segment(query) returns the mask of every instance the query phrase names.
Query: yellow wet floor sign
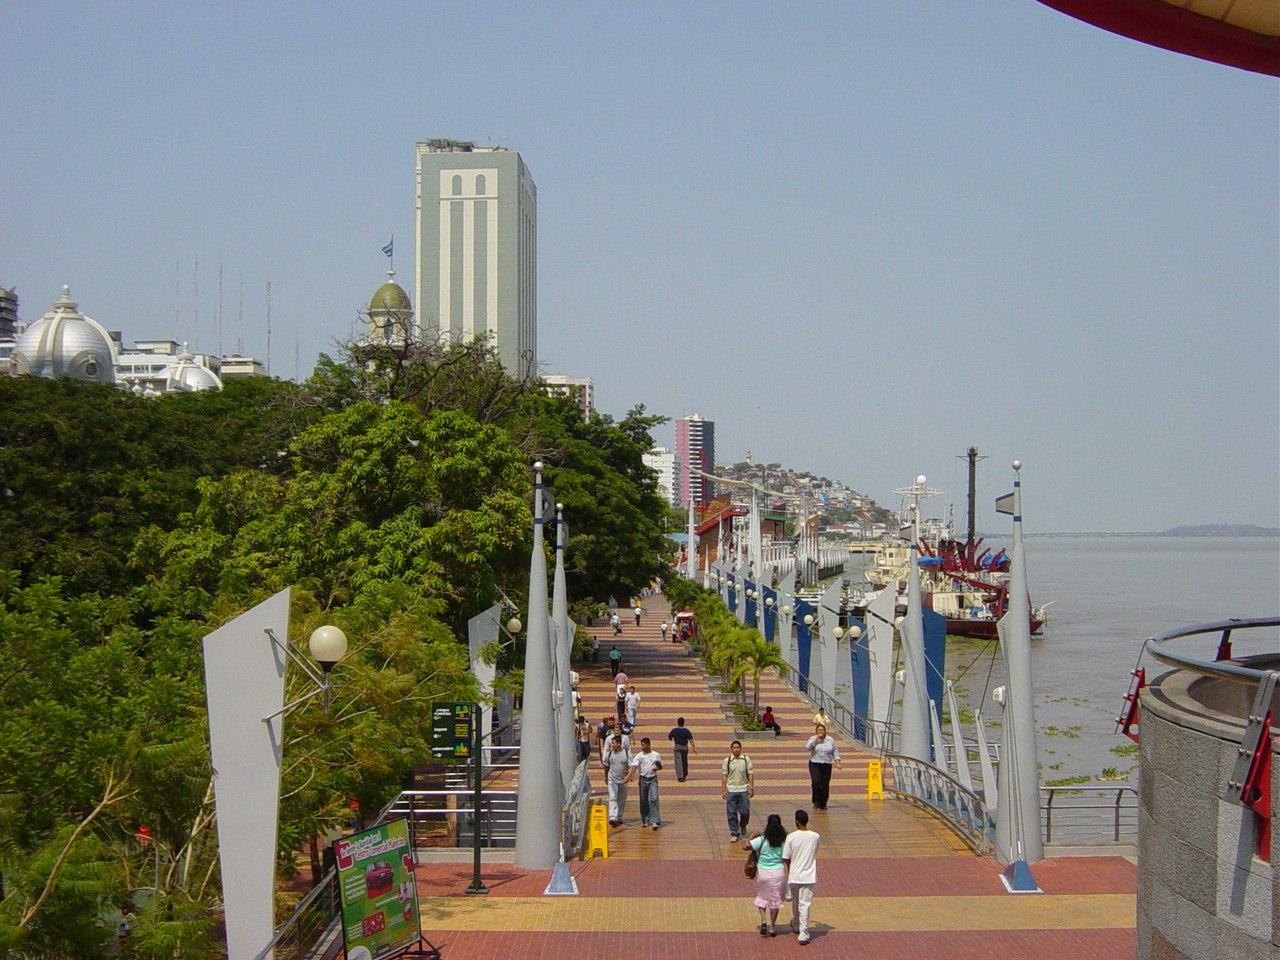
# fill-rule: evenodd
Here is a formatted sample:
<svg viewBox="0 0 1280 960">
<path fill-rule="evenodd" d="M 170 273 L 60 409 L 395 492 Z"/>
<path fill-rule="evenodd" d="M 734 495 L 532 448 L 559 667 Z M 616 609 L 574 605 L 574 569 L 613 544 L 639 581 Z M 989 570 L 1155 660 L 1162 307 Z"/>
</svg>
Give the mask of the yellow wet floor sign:
<svg viewBox="0 0 1280 960">
<path fill-rule="evenodd" d="M 882 761 L 873 759 L 868 761 L 867 774 L 867 799 L 877 798 L 883 800 L 882 769 Z"/>
<path fill-rule="evenodd" d="M 597 856 L 608 859 L 608 830 L 607 807 L 603 804 L 593 804 L 590 809 L 586 850 L 588 859 L 593 859 Z"/>
</svg>

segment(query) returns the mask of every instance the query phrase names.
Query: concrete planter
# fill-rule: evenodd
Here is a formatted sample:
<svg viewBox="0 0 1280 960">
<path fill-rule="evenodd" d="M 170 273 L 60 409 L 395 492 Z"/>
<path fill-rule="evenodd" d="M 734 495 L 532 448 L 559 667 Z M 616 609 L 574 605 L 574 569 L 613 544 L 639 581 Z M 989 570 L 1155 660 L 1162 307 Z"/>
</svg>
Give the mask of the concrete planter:
<svg viewBox="0 0 1280 960">
<path fill-rule="evenodd" d="M 734 734 L 735 738 L 744 741 L 766 740 L 773 739 L 775 735 L 772 730 L 754 731 L 746 731 L 735 729 Z"/>
</svg>

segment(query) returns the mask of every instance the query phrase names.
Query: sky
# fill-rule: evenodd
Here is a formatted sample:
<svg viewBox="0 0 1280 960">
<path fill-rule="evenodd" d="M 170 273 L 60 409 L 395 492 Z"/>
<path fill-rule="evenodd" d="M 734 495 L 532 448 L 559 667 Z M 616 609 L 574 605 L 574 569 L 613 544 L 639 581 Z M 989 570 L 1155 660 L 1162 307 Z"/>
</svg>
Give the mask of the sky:
<svg viewBox="0 0 1280 960">
<path fill-rule="evenodd" d="M 980 448 L 980 516 L 995 530 L 991 500 L 1011 484 L 1010 459 L 1021 457 L 1028 531 L 1132 531 L 1217 521 L 1280 525 L 1280 86 L 1276 80 L 1148 47 L 1080 23 L 1031 0 L 872 4 L 39 4 L 16 0 L 1 7 L 0 285 L 18 287 L 24 320 L 39 316 L 67 282 L 83 311 L 131 339 L 162 337 L 265 354 L 265 286 L 272 283 L 272 372 L 292 378 L 343 337 L 387 268 L 380 249 L 394 233 L 401 282 L 413 291 L 414 142 L 442 136 L 519 149 L 538 186 L 538 334 L 541 371 L 594 377 L 600 409 L 619 416 L 635 403 L 671 417 L 697 412 L 716 421 L 718 459 L 779 461 L 845 481 L 885 503 L 921 472 L 963 512 L 965 448 Z M 217 323 L 219 264 L 224 288 L 221 334 Z"/>
</svg>

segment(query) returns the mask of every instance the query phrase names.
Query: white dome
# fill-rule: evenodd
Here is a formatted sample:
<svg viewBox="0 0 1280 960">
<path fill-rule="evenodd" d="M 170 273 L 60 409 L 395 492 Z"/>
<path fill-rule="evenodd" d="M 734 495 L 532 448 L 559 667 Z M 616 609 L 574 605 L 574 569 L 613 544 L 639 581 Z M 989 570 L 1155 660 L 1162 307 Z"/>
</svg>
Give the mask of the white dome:
<svg viewBox="0 0 1280 960">
<path fill-rule="evenodd" d="M 115 348 L 107 331 L 94 320 L 79 313 L 77 304 L 70 299 L 68 285 L 63 285 L 62 295 L 49 312 L 28 326 L 17 339 L 10 360 L 10 372 L 16 375 L 26 374 L 48 378 L 68 377 L 85 381 L 111 384 L 115 382 L 114 370 Z"/>
<path fill-rule="evenodd" d="M 169 392 L 182 391 L 196 391 L 209 389 L 222 390 L 223 384 L 219 377 L 210 370 L 198 363 L 184 345 L 174 364 L 168 371 Z"/>
</svg>

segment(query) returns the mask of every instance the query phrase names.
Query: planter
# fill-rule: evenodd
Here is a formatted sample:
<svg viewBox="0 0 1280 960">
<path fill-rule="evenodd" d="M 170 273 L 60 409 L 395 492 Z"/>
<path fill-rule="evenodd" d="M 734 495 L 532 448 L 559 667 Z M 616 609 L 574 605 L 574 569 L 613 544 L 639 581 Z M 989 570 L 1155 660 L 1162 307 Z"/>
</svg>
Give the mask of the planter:
<svg viewBox="0 0 1280 960">
<path fill-rule="evenodd" d="M 767 740 L 772 739 L 776 736 L 772 730 L 754 731 L 746 731 L 735 729 L 734 734 L 735 738 L 744 741 L 753 740 Z"/>
</svg>

